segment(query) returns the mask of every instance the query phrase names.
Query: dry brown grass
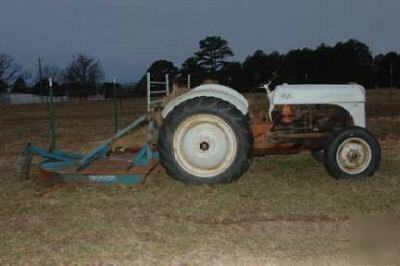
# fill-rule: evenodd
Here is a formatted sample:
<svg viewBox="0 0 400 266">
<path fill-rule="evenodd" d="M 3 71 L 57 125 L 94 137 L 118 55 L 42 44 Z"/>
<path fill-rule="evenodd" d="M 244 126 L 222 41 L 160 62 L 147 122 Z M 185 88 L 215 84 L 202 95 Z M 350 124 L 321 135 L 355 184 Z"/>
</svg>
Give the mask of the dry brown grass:
<svg viewBox="0 0 400 266">
<path fill-rule="evenodd" d="M 0 106 L 0 170 L 0 246 L 0 264 L 124 264 L 231 264 L 288 264 L 301 262 L 306 265 L 327 263 L 346 264 L 348 256 L 348 217 L 355 214 L 384 213 L 400 213 L 399 175 L 400 93 L 396 94 L 394 101 L 390 104 L 384 101 L 383 92 L 369 92 L 368 118 L 369 127 L 378 137 L 383 148 L 382 166 L 373 178 L 361 181 L 336 181 L 328 176 L 321 165 L 316 162 L 307 154 L 292 156 L 273 156 L 255 159 L 248 173 L 235 184 L 208 187 L 187 186 L 168 178 L 161 167 L 156 168 L 144 185 L 139 187 L 52 186 L 39 180 L 35 169 L 31 180 L 18 182 L 14 173 L 14 164 L 27 141 L 43 147 L 48 147 L 47 107 L 39 105 L 11 106 Z M 88 151 L 113 133 L 112 102 L 56 104 L 58 146 L 67 150 Z M 121 125 L 126 125 L 145 110 L 145 99 L 123 100 L 120 117 Z M 263 104 L 263 95 L 254 95 L 257 104 Z M 142 142 L 143 133 L 129 141 Z"/>
</svg>

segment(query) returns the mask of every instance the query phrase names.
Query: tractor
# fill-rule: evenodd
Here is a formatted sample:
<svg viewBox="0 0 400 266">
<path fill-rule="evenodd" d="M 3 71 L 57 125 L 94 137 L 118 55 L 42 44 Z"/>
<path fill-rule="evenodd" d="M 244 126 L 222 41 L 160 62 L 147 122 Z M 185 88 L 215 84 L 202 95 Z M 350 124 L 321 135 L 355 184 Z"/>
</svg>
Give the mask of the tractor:
<svg viewBox="0 0 400 266">
<path fill-rule="evenodd" d="M 380 165 L 380 147 L 378 141 L 366 128 L 365 102 L 366 96 L 364 88 L 358 84 L 336 85 L 291 85 L 285 84 L 274 86 L 269 83 L 262 86 L 266 93 L 265 112 L 253 112 L 248 100 L 234 89 L 218 84 L 204 84 L 166 101 L 166 98 L 152 101 L 152 95 L 169 94 L 169 80 L 167 74 L 164 82 L 152 82 L 148 73 L 147 100 L 148 112 L 107 140 L 87 154 L 66 152 L 54 149 L 46 150 L 29 144 L 24 150 L 20 161 L 19 176 L 23 179 L 28 176 L 33 154 L 45 158 L 39 165 L 39 173 L 44 179 L 59 182 L 89 182 L 101 184 L 141 184 L 154 167 L 160 162 L 170 176 L 183 182 L 193 184 L 210 184 L 231 182 L 240 178 L 248 169 L 254 156 L 262 156 L 278 154 L 294 154 L 309 150 L 314 158 L 323 163 L 329 174 L 338 179 L 361 178 L 372 176 Z M 147 141 L 142 146 L 129 153 L 119 153 L 111 146 L 144 123 L 148 124 Z M 150 88 L 154 85 L 165 85 L 166 89 L 153 91 Z"/>
<path fill-rule="evenodd" d="M 170 101 L 163 109 L 161 115 L 163 119 L 158 136 L 158 148 L 161 163 L 171 177 L 187 183 L 196 184 L 210 184 L 231 182 L 241 177 L 248 169 L 254 156 L 261 156 L 277 154 L 294 154 L 308 150 L 314 158 L 323 163 L 328 173 L 333 177 L 338 179 L 361 178 L 372 176 L 378 168 L 380 161 L 380 147 L 378 141 L 366 128 L 365 102 L 366 96 L 365 89 L 358 84 L 338 85 L 293 85 L 283 84 L 270 89 L 271 82 L 261 87 L 266 91 L 268 102 L 264 105 L 269 106 L 263 118 L 257 117 L 249 111 L 249 104 L 245 97 L 229 87 L 213 84 L 202 85 Z"/>
</svg>

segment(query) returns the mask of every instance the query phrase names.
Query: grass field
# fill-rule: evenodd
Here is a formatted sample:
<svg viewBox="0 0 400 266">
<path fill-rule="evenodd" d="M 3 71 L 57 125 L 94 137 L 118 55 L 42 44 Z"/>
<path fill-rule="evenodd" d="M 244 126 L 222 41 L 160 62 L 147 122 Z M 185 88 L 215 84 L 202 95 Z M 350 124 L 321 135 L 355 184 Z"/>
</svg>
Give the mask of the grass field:
<svg viewBox="0 0 400 266">
<path fill-rule="evenodd" d="M 15 175 L 15 164 L 21 151 L 28 141 L 40 146 L 48 147 L 48 121 L 46 106 L 37 105 L 0 106 L 0 247 L 0 265 L 11 264 L 42 265 L 65 264 L 177 264 L 236 264 L 240 265 L 301 263 L 308 264 L 346 264 L 348 259 L 349 231 L 349 217 L 358 214 L 400 214 L 399 170 L 400 166 L 400 93 L 396 93 L 391 103 L 387 103 L 387 91 L 370 91 L 368 95 L 368 127 L 380 140 L 383 151 L 382 165 L 374 177 L 366 180 L 337 181 L 327 175 L 322 166 L 305 153 L 293 156 L 272 156 L 255 159 L 249 171 L 237 182 L 228 185 L 208 186 L 188 186 L 169 178 L 160 166 L 155 169 L 144 185 L 135 187 L 53 186 L 38 179 L 35 167 L 30 180 L 19 182 Z M 64 149 L 86 151 L 113 134 L 112 102 L 80 102 L 56 105 L 58 146 Z M 145 99 L 123 100 L 121 111 L 121 124 L 125 124 L 142 114 L 145 108 Z"/>
</svg>

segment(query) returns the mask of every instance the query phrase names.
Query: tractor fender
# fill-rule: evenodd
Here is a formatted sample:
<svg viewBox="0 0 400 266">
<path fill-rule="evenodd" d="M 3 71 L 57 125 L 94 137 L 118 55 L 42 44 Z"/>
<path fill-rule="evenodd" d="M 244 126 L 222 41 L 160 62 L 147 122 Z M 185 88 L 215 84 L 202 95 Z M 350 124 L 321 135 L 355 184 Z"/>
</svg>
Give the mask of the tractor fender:
<svg viewBox="0 0 400 266">
<path fill-rule="evenodd" d="M 164 108 L 162 112 L 162 117 L 166 118 L 169 113 L 177 106 L 182 103 L 188 100 L 199 97 L 213 97 L 218 98 L 227 102 L 231 104 L 237 108 L 243 115 L 247 115 L 248 111 L 248 106 L 249 106 L 248 102 L 245 97 L 233 89 L 222 85 L 214 84 L 209 84 L 205 85 L 201 85 L 182 95 L 169 102 Z"/>
</svg>

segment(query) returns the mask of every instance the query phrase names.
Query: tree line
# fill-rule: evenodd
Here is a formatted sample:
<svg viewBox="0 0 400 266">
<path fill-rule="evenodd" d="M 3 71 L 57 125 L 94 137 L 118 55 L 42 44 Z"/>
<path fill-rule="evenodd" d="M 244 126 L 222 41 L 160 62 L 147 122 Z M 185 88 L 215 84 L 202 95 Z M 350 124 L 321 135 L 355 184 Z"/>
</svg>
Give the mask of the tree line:
<svg viewBox="0 0 400 266">
<path fill-rule="evenodd" d="M 278 83 L 318 83 L 337 84 L 354 82 L 361 84 L 367 88 L 384 87 L 400 87 L 400 54 L 393 52 L 373 56 L 369 46 L 357 40 L 351 39 L 346 42 L 340 42 L 332 46 L 322 44 L 314 49 L 308 48 L 296 49 L 283 54 L 276 51 L 269 53 L 259 50 L 250 55 L 242 62 L 228 60 L 235 54 L 226 41 L 218 36 L 209 36 L 199 42 L 199 51 L 195 52 L 192 57 L 185 60 L 180 68 L 174 66 L 173 62 L 165 60 L 157 60 L 147 70 L 157 79 L 163 79 L 164 73 L 169 73 L 183 83 L 188 73 L 191 75 L 193 86 L 199 85 L 204 79 L 213 79 L 243 92 L 255 90 L 263 83 L 273 79 Z M 144 89 L 145 77 L 137 85 L 139 91 Z"/>
<path fill-rule="evenodd" d="M 104 79 L 104 72 L 101 64 L 92 57 L 86 55 L 80 54 L 74 56 L 68 66 L 63 70 L 56 66 L 52 65 L 47 65 L 40 68 L 37 75 L 34 79 L 35 81 L 33 87 L 27 84 L 26 80 L 32 78 L 30 74 L 22 69 L 20 65 L 10 56 L 5 54 L 0 54 L 0 92 L 4 92 L 8 89 L 15 93 L 31 93 L 45 96 L 49 94 L 49 77 L 53 80 L 54 95 L 59 96 L 68 94 L 74 97 L 86 97 L 91 93 L 98 89 L 98 85 Z"/>
<path fill-rule="evenodd" d="M 364 43 L 353 39 L 330 46 L 323 43 L 315 49 L 305 48 L 292 50 L 284 54 L 275 51 L 270 53 L 259 50 L 250 55 L 242 62 L 229 60 L 235 55 L 227 40 L 219 36 L 209 36 L 199 42 L 199 49 L 190 57 L 185 60 L 180 67 L 175 66 L 173 62 L 161 59 L 152 63 L 146 72 L 151 72 L 153 80 L 163 80 L 166 73 L 170 74 L 170 79 L 178 82 L 185 83 L 188 74 L 190 74 L 192 87 L 200 84 L 206 79 L 212 79 L 243 92 L 251 91 L 257 88 L 262 83 L 275 78 L 278 83 L 346 83 L 353 82 L 361 84 L 367 88 L 382 87 L 400 87 L 400 54 L 393 52 L 373 56 L 369 47 Z M 61 70 L 56 66 L 44 66 L 40 74 L 36 76 L 34 86 L 28 86 L 26 80 L 31 78 L 11 56 L 0 53 L 0 93 L 9 89 L 13 92 L 21 92 L 48 95 L 48 79 L 52 77 L 55 95 L 69 95 L 73 97 L 86 97 L 90 94 L 100 93 L 110 95 L 113 86 L 117 87 L 119 91 L 124 91 L 130 95 L 140 95 L 145 93 L 146 85 L 146 79 L 145 74 L 132 88 L 104 81 L 104 72 L 101 64 L 97 60 L 90 56 L 82 54 L 75 55 L 65 69 Z"/>
</svg>

